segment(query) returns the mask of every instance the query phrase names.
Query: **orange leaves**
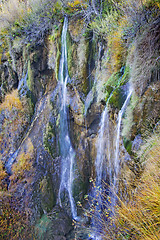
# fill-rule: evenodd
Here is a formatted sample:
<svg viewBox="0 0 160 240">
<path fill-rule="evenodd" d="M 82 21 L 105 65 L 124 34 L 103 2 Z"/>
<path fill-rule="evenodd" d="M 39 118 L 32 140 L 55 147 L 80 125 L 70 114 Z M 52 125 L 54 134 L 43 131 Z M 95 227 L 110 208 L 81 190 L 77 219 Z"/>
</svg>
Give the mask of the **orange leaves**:
<svg viewBox="0 0 160 240">
<path fill-rule="evenodd" d="M 136 190 L 133 194 L 130 200 L 126 204 L 120 200 L 120 205 L 117 210 L 118 215 L 117 216 L 117 222 L 119 226 L 122 231 L 126 231 L 132 232 L 134 239 L 150 239 L 159 240 L 160 234 L 159 230 L 160 216 L 160 179 L 159 175 L 160 171 L 160 148 L 159 131 L 158 134 L 154 134 L 152 137 L 148 139 L 146 144 L 143 147 L 143 156 L 145 153 L 145 168 Z"/>
</svg>

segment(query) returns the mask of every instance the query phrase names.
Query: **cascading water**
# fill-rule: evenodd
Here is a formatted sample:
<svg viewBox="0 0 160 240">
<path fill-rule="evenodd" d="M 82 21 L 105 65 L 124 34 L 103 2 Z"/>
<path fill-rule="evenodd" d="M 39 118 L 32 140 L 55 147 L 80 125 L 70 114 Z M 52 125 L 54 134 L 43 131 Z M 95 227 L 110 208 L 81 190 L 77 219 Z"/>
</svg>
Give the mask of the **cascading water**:
<svg viewBox="0 0 160 240">
<path fill-rule="evenodd" d="M 114 92 L 115 91 L 113 91 L 108 99 L 104 110 L 101 116 L 100 127 L 98 135 L 97 148 L 97 154 L 95 164 L 96 176 L 96 180 L 95 187 L 93 191 L 93 195 L 94 201 L 95 199 L 97 203 L 95 208 L 94 217 L 92 222 L 93 228 L 95 228 L 97 233 L 98 229 L 98 235 L 96 234 L 94 230 L 92 237 L 92 239 L 101 240 L 101 237 L 99 236 L 101 225 L 101 220 L 97 223 L 96 218 L 101 219 L 102 215 L 102 211 L 101 211 L 103 204 L 103 199 L 101 190 L 102 184 L 102 180 L 106 180 L 106 171 L 103 170 L 107 168 L 107 158 L 106 151 L 108 154 L 108 160 L 110 164 L 110 145 L 109 126 L 109 118 L 108 107 L 109 101 L 112 96 Z M 111 166 L 110 165 L 109 170 L 111 170 Z"/>
<path fill-rule="evenodd" d="M 106 140 L 104 136 L 104 135 L 106 124 L 105 124 L 108 120 L 108 105 L 107 103 L 102 115 L 100 123 L 100 128 L 98 137 L 97 148 L 97 155 L 95 163 L 96 171 L 96 185 L 101 185 L 102 177 L 102 173 L 103 165 L 105 158 L 105 154 Z"/>
<path fill-rule="evenodd" d="M 74 177 L 73 170 L 74 165 L 75 153 L 73 149 L 69 135 L 68 122 L 67 117 L 68 119 L 67 102 L 67 84 L 70 78 L 69 79 L 67 60 L 67 48 L 66 37 L 68 24 L 68 20 L 65 16 L 63 27 L 61 41 L 61 56 L 59 68 L 59 79 L 61 86 L 61 95 L 60 97 L 61 101 L 60 118 L 60 141 L 61 163 L 61 179 L 59 191 L 59 196 L 58 198 L 60 206 L 61 204 L 62 206 L 61 201 L 62 194 L 63 192 L 67 192 L 71 208 L 72 217 L 75 219 L 77 216 L 77 212 L 73 196 L 72 190 Z"/>
<path fill-rule="evenodd" d="M 108 162 L 107 172 L 109 177 L 109 182 L 110 186 L 113 185 L 114 191 L 115 192 L 117 192 L 117 179 L 119 172 L 120 168 L 119 153 L 119 149 L 120 133 L 122 118 L 128 103 L 132 94 L 132 89 L 130 89 L 128 93 L 125 101 L 118 115 L 118 121 L 116 131 L 116 138 L 115 153 L 111 153 L 110 144 L 110 135 L 109 118 L 108 107 L 109 101 L 113 94 L 116 89 L 111 93 L 111 94 L 107 101 L 106 106 L 102 114 L 101 118 L 97 144 L 97 155 L 95 163 L 96 175 L 96 188 L 98 188 L 99 193 L 98 195 L 95 191 L 94 196 L 94 197 L 98 203 L 98 207 L 96 207 L 95 214 L 95 218 L 100 217 L 101 219 L 101 210 L 103 204 L 103 200 L 101 196 L 101 192 L 102 180 L 106 180 L 106 175 L 105 175 L 103 170 L 106 169 L 106 162 Z M 114 195 L 110 191 L 109 195 L 111 204 L 111 208 L 113 212 L 115 204 L 116 199 Z M 96 239 L 100 240 L 102 238 L 94 234 L 92 239 Z M 96 225 L 95 221 L 93 221 L 93 226 L 97 228 Z"/>
<path fill-rule="evenodd" d="M 117 179 L 119 171 L 120 166 L 119 155 L 119 147 L 120 135 L 120 131 L 122 119 L 124 113 L 129 101 L 131 97 L 132 93 L 133 90 L 131 88 L 128 93 L 125 101 L 120 111 L 119 110 L 118 118 L 118 122 L 116 132 L 116 147 L 115 151 L 114 166 L 114 173 L 113 180 L 113 184 L 115 187 L 117 183 Z"/>
</svg>

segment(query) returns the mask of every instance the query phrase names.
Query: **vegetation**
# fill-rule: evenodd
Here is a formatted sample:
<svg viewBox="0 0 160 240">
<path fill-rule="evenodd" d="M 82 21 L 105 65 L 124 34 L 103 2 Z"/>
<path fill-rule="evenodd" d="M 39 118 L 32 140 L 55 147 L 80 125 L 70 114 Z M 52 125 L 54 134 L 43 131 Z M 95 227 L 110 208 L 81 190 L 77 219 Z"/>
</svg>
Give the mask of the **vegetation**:
<svg viewBox="0 0 160 240">
<path fill-rule="evenodd" d="M 143 161 L 145 168 L 140 180 L 136 189 L 131 197 L 130 201 L 125 203 L 120 200 L 120 203 L 117 209 L 117 214 L 116 225 L 121 229 L 121 233 L 129 234 L 132 238 L 130 239 L 159 239 L 160 237 L 159 225 L 160 221 L 160 181 L 159 177 L 160 167 L 160 142 L 159 135 L 160 133 L 159 130 L 149 138 L 147 140 L 139 154 L 141 157 L 141 161 Z"/>
<path fill-rule="evenodd" d="M 11 92 L 13 93 L 11 93 L 6 95 L 5 98 L 4 102 L 0 105 L 0 112 L 2 120 L 1 130 L 0 137 L 0 156 L 2 161 L 5 162 L 5 159 L 8 154 L 8 153 L 12 154 L 17 146 L 18 142 L 20 141 L 19 137 L 27 126 L 27 125 L 29 121 L 29 110 L 27 104 L 27 102 L 25 98 L 21 99 L 19 98 L 17 89 Z"/>
<path fill-rule="evenodd" d="M 17 239 L 21 238 L 30 239 L 32 233 L 31 228 L 29 225 L 28 213 L 24 209 L 22 210 L 19 197 L 17 197 L 15 191 L 8 192 L 7 187 L 9 182 L 8 175 L 5 170 L 5 161 L 9 153 L 13 153 L 14 149 L 17 148 L 17 145 L 20 141 L 19 137 L 26 127 L 28 123 L 29 117 L 29 113 L 26 100 L 25 98 L 21 99 L 18 95 L 18 91 L 14 90 L 9 94 L 7 94 L 4 101 L 0 106 L 0 115 L 2 119 L 0 138 L 0 230 L 0 239 Z M 28 153 L 22 153 L 19 157 L 19 162 L 14 165 L 13 168 L 14 174 L 11 178 L 20 178 L 24 177 L 24 171 L 29 170 L 30 166 L 29 158 L 33 150 L 33 145 L 30 143 L 28 146 Z"/>
<path fill-rule="evenodd" d="M 57 80 L 58 76 L 61 43 L 60 39 L 64 14 L 68 15 L 70 19 L 69 32 L 67 36 L 68 56 L 68 68 L 72 83 L 78 74 L 75 70 L 77 62 L 73 62 L 78 55 L 82 55 L 86 52 L 88 63 L 82 63 L 84 77 L 75 87 L 83 89 L 80 97 L 84 100 L 88 92 L 88 80 L 92 75 L 98 79 L 92 89 L 94 92 L 92 102 L 96 101 L 96 90 L 99 86 L 97 82 L 102 81 L 102 91 L 105 96 L 101 98 L 103 104 L 108 101 L 111 106 L 109 109 L 110 121 L 116 122 L 118 113 L 124 101 L 124 91 L 128 86 L 128 82 L 135 88 L 124 116 L 122 134 L 124 146 L 129 154 L 134 157 L 135 164 L 132 168 L 140 166 L 141 170 L 136 177 L 136 181 L 131 183 L 127 181 L 122 191 L 126 192 L 126 199 L 109 189 L 108 185 L 104 184 L 104 188 L 95 190 L 96 195 L 90 200 L 87 194 L 85 200 L 89 206 L 85 213 L 86 217 L 97 224 L 98 233 L 103 239 L 160 240 L 160 142 L 159 138 L 160 130 L 155 128 L 151 136 L 145 139 L 143 133 L 143 145 L 140 151 L 135 154 L 132 151 L 132 141 L 136 135 L 140 133 L 147 114 L 141 119 L 141 123 L 137 126 L 139 112 L 135 113 L 138 104 L 143 106 L 145 112 L 147 107 L 142 99 L 147 87 L 160 79 L 159 69 L 160 65 L 159 57 L 160 49 L 160 5 L 159 0 L 105 0 L 101 1 L 95 0 L 90 1 L 86 0 L 9 0 L 1 1 L 0 12 L 0 69 L 1 77 L 0 82 L 2 94 L 0 109 L 0 233 L 0 239 L 34 239 L 31 226 L 30 212 L 27 208 L 30 203 L 26 202 L 26 208 L 22 207 L 23 196 L 19 196 L 15 185 L 20 188 L 24 184 L 26 188 L 32 173 L 35 151 L 32 140 L 27 136 L 24 149 L 20 149 L 18 156 L 12 167 L 13 174 L 9 176 L 5 169 L 6 160 L 18 149 L 30 121 L 30 112 L 27 99 L 19 96 L 18 89 L 14 90 L 7 78 L 11 81 L 20 71 L 22 76 L 26 70 L 28 77 L 26 81 L 31 92 L 35 91 L 39 98 L 48 91 L 52 91 L 56 84 L 55 77 L 51 70 L 55 70 Z M 56 123 L 50 122 L 45 126 L 46 132 L 42 133 L 43 138 L 36 150 L 42 159 L 35 163 L 44 175 L 43 179 L 38 183 L 40 188 L 42 197 L 47 198 L 38 205 L 42 207 L 41 211 L 46 212 L 51 210 L 56 201 L 53 196 L 49 199 L 47 194 L 53 178 L 57 179 L 60 159 L 57 155 L 58 141 L 55 134 L 59 126 L 59 116 Z M 87 115 L 85 121 L 88 125 L 84 131 L 88 132 L 87 139 L 82 143 L 84 150 L 87 145 L 90 149 L 94 141 L 95 131 L 88 131 L 89 125 L 93 129 L 97 120 L 92 115 L 90 120 Z M 37 69 L 31 69 L 38 57 L 34 56 L 34 50 L 43 45 L 46 50 L 43 54 L 45 59 L 44 63 L 37 65 Z M 51 163 L 55 166 L 54 173 L 48 183 L 46 165 L 47 154 L 57 159 Z M 45 214 L 37 226 L 36 235 L 40 238 L 46 234 L 47 229 L 41 229 L 42 223 L 50 224 L 50 218 Z M 46 77 L 42 73 L 47 75 L 52 74 L 50 85 L 43 89 L 40 94 L 36 92 L 38 87 L 37 81 L 45 83 L 42 79 Z M 78 187 L 72 192 L 80 192 L 81 200 L 85 187 L 81 181 L 77 182 Z M 75 120 L 70 113 L 69 118 L 75 131 L 79 131 L 77 137 L 82 138 Z M 82 36 L 84 50 L 76 48 Z M 154 126 L 160 126 L 157 124 L 159 117 L 157 111 Z M 97 117 L 101 111 L 102 105 L 97 106 Z M 94 73 L 94 65 L 96 61 L 100 64 Z M 153 100 L 158 107 L 158 93 Z M 98 206 L 98 199 L 103 202 L 102 206 Z M 87 159 L 89 153 L 82 150 Z M 92 175 L 96 169 L 89 169 Z M 91 146 L 89 142 L 90 136 L 93 141 Z M 112 209 L 112 201 L 117 203 Z M 87 76 L 87 71 L 91 72 L 91 76 Z M 87 228 L 87 234 L 93 231 Z M 13 184 L 10 192 L 9 183 Z M 48 62 L 48 70 L 44 67 Z M 29 49 L 25 54 L 23 49 Z M 94 181 L 92 188 L 96 188 Z M 154 88 L 159 84 L 150 86 Z M 20 77 L 17 77 L 17 85 Z M 33 194 L 39 194 L 38 190 Z M 101 50 L 98 55 L 97 49 Z M 39 116 L 34 120 L 38 121 Z M 54 189 L 57 195 L 58 190 Z M 94 160 L 90 158 L 90 163 Z M 88 175 L 83 177 L 88 179 Z M 78 157 L 81 158 L 81 152 Z"/>
<path fill-rule="evenodd" d="M 14 194 L 10 194 L 5 192 L 0 192 L 0 237 L 2 240 L 11 239 L 15 240 L 18 239 L 34 239 L 33 234 L 32 228 L 30 225 L 29 220 L 29 216 L 27 212 L 20 210 L 19 201 L 20 200 L 16 198 Z"/>
<path fill-rule="evenodd" d="M 139 240 L 146 239 L 151 239 L 158 240 L 160 237 L 160 182 L 159 174 L 160 172 L 160 129 L 158 128 L 151 136 L 147 138 L 145 143 L 142 146 L 138 153 L 139 160 L 144 166 L 143 172 L 136 185 L 135 190 L 127 181 L 125 187 L 129 193 L 127 198 L 123 199 L 117 196 L 115 192 L 112 192 L 112 194 L 108 195 L 108 186 L 104 183 L 102 188 L 97 188 L 93 180 L 90 181 L 93 182 L 93 186 L 96 190 L 95 192 L 95 196 L 91 196 L 87 195 L 85 197 L 89 205 L 89 209 L 84 209 L 85 215 L 92 219 L 92 222 L 96 222 L 94 223 L 95 229 L 88 229 L 87 231 L 89 235 L 93 235 L 94 230 L 97 235 L 102 237 L 102 239 L 120 239 L 118 240 L 127 239 L 135 239 Z M 112 208 L 112 202 L 115 197 L 116 199 L 117 205 Z M 79 225 L 83 228 L 82 223 L 75 224 L 75 228 L 79 231 Z M 99 206 L 99 202 L 101 202 L 103 206 Z M 82 207 L 81 203 L 78 204 Z M 111 186 L 111 191 L 113 191 Z"/>
</svg>

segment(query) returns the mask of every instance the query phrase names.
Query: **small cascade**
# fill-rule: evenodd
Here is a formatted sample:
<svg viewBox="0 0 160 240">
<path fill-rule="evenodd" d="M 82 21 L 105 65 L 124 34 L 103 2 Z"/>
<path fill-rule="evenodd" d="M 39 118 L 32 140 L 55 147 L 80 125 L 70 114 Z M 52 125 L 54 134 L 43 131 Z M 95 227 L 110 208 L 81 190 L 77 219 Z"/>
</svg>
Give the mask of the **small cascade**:
<svg viewBox="0 0 160 240">
<path fill-rule="evenodd" d="M 99 221 L 97 224 L 96 218 L 101 219 L 102 215 L 103 201 L 103 197 L 101 193 L 102 187 L 102 180 L 106 180 L 107 164 L 107 155 L 110 159 L 110 145 L 109 126 L 109 118 L 108 107 L 109 101 L 112 96 L 114 91 L 113 91 L 108 99 L 104 110 L 101 116 L 101 120 L 100 120 L 97 145 L 97 154 L 95 164 L 96 176 L 95 189 L 93 189 L 93 191 L 92 195 L 94 199 L 97 203 L 94 214 L 94 217 L 92 223 L 93 228 L 94 228 L 99 231 L 97 232 L 99 233 L 94 233 L 97 231 L 93 231 L 91 239 L 101 240 L 101 238 L 99 234 L 101 227 Z M 110 162 L 111 162 L 109 158 L 108 160 Z"/>
<path fill-rule="evenodd" d="M 17 150 L 11 155 L 7 161 L 6 165 L 5 166 L 7 172 L 10 176 L 12 173 L 12 166 L 15 161 L 17 156 L 18 156 L 19 150 L 20 149 Z"/>
<path fill-rule="evenodd" d="M 114 187 L 115 187 L 117 183 L 117 179 L 120 168 L 119 153 L 119 148 L 120 134 L 122 118 L 126 108 L 128 104 L 132 94 L 132 91 L 134 90 L 130 89 L 128 93 L 125 101 L 120 111 L 119 110 L 118 118 L 118 122 L 116 132 L 116 146 L 115 151 L 114 166 L 114 170 L 113 183 Z"/>
<path fill-rule="evenodd" d="M 118 115 L 118 121 L 116 131 L 115 153 L 111 151 L 111 142 L 109 122 L 109 118 L 108 107 L 109 101 L 113 94 L 116 89 L 114 89 L 107 101 L 106 106 L 102 114 L 101 118 L 97 144 L 97 155 L 95 163 L 96 175 L 96 182 L 95 184 L 98 189 L 99 194 L 96 193 L 96 189 L 92 196 L 97 199 L 96 200 L 98 203 L 98 208 L 96 205 L 95 215 L 95 219 L 102 216 L 101 212 L 101 208 L 103 208 L 103 197 L 101 197 L 101 194 L 102 180 L 106 180 L 106 176 L 105 172 L 107 172 L 109 178 L 109 182 L 110 186 L 113 185 L 114 191 L 115 192 L 117 192 L 117 178 L 120 170 L 119 151 L 120 132 L 122 119 L 124 113 L 128 103 L 132 94 L 132 89 L 130 90 L 129 91 L 126 99 Z M 114 208 L 116 199 L 113 193 L 109 191 L 109 195 L 111 202 L 111 208 L 114 212 Z M 100 240 L 101 238 L 94 234 L 92 239 L 96 239 Z M 96 221 L 92 221 L 93 227 L 97 228 L 96 225 Z M 108 162 L 108 166 L 106 168 L 106 166 Z"/>
<path fill-rule="evenodd" d="M 72 190 L 74 177 L 73 170 L 74 165 L 75 153 L 73 149 L 69 135 L 68 121 L 67 100 L 67 84 L 70 79 L 69 77 L 67 61 L 67 50 L 66 37 L 68 24 L 68 20 L 66 16 L 64 19 L 64 23 L 62 32 L 61 43 L 62 47 L 61 48 L 61 56 L 59 68 L 59 79 L 61 86 L 60 97 L 61 101 L 60 116 L 60 142 L 61 164 L 61 179 L 59 191 L 59 195 L 58 200 L 60 205 L 62 205 L 61 202 L 62 194 L 67 192 L 70 203 L 72 216 L 75 219 L 77 216 L 77 212 L 73 196 Z"/>
<path fill-rule="evenodd" d="M 99 135 L 97 145 L 97 155 L 95 163 L 96 171 L 96 184 L 97 186 L 101 185 L 102 177 L 103 164 L 105 159 L 105 154 L 106 140 L 104 136 L 104 131 L 105 133 L 106 124 L 104 123 L 108 122 L 108 105 L 107 103 L 102 115 L 100 123 Z"/>
</svg>

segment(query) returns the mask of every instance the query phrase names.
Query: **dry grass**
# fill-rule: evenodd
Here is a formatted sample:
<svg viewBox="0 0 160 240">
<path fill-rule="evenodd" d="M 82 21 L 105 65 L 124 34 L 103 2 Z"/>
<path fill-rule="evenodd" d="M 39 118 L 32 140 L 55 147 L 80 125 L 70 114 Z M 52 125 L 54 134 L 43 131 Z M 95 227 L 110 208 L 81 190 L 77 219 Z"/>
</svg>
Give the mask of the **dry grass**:
<svg viewBox="0 0 160 240">
<path fill-rule="evenodd" d="M 94 230 L 103 240 L 111 240 L 115 239 L 120 240 L 128 239 L 133 240 L 160 240 L 160 136 L 160 131 L 158 131 L 147 139 L 145 144 L 144 144 L 139 152 L 139 156 L 144 166 L 144 170 L 140 178 L 136 182 L 136 187 L 134 190 L 130 184 L 129 187 L 128 192 L 133 192 L 126 201 L 120 199 L 114 191 L 110 199 L 105 189 L 108 189 L 108 186 L 104 185 L 104 188 L 100 189 L 100 188 L 95 189 L 95 194 L 93 198 L 87 195 L 86 200 L 88 201 L 89 205 L 88 209 L 84 209 L 85 213 L 94 223 L 95 228 L 87 229 L 91 236 Z M 119 200 L 113 210 L 111 206 L 112 196 L 114 199 L 114 194 Z M 77 235 L 80 228 L 76 225 L 77 231 Z M 93 183 L 93 187 L 96 188 L 94 181 Z M 79 205 L 83 208 L 81 202 Z M 99 206 L 100 201 L 103 203 Z"/>
<path fill-rule="evenodd" d="M 141 155 L 141 159 L 145 160 L 145 169 L 136 189 L 131 199 L 128 203 L 125 203 L 120 200 L 120 205 L 118 209 L 116 223 L 119 229 L 123 232 L 129 233 L 133 237 L 130 239 L 135 239 L 140 240 L 145 239 L 145 240 L 149 239 L 156 240 L 160 239 L 160 142 L 159 133 L 155 133 L 151 138 L 149 138 L 143 148 L 143 155 Z"/>
<path fill-rule="evenodd" d="M 0 14 L 0 30 L 4 29 L 9 27 L 16 22 L 19 22 L 24 19 L 28 16 L 33 13 L 39 12 L 41 9 L 45 9 L 45 8 L 48 3 L 52 4 L 55 1 L 47 0 L 23 0 L 25 1 L 19 0 L 6 0 L 8 1 L 3 1 L 3 3 L 1 3 Z"/>
<path fill-rule="evenodd" d="M 3 28 L 10 26 L 10 24 L 14 23 L 15 21 L 23 18 L 26 13 L 26 6 L 25 2 L 17 0 L 7 0 L 9 1 L 4 1 L 2 5 L 1 3 L 0 20 L 0 31 Z"/>
</svg>

